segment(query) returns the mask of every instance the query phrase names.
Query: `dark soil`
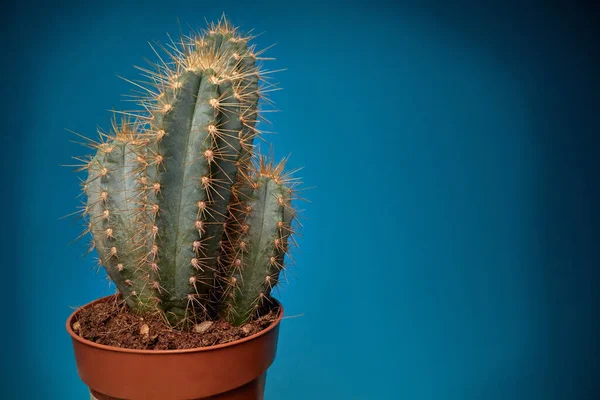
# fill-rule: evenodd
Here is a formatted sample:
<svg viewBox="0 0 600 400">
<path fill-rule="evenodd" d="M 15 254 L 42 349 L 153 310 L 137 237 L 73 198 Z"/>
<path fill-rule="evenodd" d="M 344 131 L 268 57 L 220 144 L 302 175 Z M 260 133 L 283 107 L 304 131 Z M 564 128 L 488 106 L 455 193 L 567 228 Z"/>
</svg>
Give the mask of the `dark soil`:
<svg viewBox="0 0 600 400">
<path fill-rule="evenodd" d="M 96 343 L 116 347 L 149 350 L 163 350 L 186 349 L 210 346 L 232 342 L 257 333 L 271 325 L 277 319 L 278 310 L 274 309 L 257 319 L 239 327 L 235 327 L 224 321 L 208 321 L 193 325 L 187 330 L 177 330 L 168 325 L 161 314 L 141 316 L 132 313 L 117 296 L 109 301 L 97 303 L 90 307 L 80 310 L 76 315 L 72 327 L 75 333 L 82 337 Z"/>
</svg>

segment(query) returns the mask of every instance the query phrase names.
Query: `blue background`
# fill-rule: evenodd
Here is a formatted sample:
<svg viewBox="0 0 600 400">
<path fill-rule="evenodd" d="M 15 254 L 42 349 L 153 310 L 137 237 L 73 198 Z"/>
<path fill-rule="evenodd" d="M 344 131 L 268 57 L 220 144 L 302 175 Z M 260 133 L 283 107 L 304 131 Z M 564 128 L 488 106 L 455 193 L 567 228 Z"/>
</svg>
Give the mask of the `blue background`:
<svg viewBox="0 0 600 400">
<path fill-rule="evenodd" d="M 202 27 L 225 12 L 237 26 L 265 33 L 256 40 L 260 48 L 278 42 L 269 54 L 278 58 L 268 68 L 289 68 L 276 76 L 284 90 L 272 95 L 282 113 L 269 115 L 278 134 L 269 137 L 278 157 L 291 153 L 290 168 L 305 166 L 301 173 L 307 186 L 303 231 L 291 282 L 279 294 L 291 319 L 283 321 L 277 360 L 269 371 L 266 399 L 599 399 L 598 367 L 599 181 L 594 170 L 598 163 L 600 109 L 598 8 L 582 2 L 546 2 L 544 6 L 452 2 L 281 2 L 239 3 L 231 0 L 221 3 L 178 1 L 49 3 L 24 1 L 6 7 L 3 17 L 3 132 L 1 136 L 3 181 L 2 264 L 4 284 L 2 399 L 86 399 L 86 389 L 77 374 L 64 322 L 73 308 L 111 292 L 102 276 L 92 272 L 93 258 L 81 259 L 86 244 L 67 245 L 79 233 L 79 226 L 58 218 L 76 209 L 78 184 L 70 170 L 59 166 L 82 152 L 65 128 L 93 136 L 96 124 L 108 128 L 109 108 L 128 108 L 120 96 L 131 88 L 115 75 L 137 79 L 133 64 L 142 65 L 144 58 L 155 59 L 147 43 L 179 32 L 177 17 L 183 27 Z"/>
</svg>

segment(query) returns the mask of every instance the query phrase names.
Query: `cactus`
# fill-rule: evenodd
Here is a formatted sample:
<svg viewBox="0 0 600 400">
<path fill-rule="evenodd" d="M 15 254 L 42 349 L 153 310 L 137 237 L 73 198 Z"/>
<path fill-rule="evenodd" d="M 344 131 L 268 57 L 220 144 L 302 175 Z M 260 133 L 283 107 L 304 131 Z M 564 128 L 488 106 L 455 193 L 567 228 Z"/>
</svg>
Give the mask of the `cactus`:
<svg viewBox="0 0 600 400">
<path fill-rule="evenodd" d="M 84 211 L 100 262 L 132 311 L 139 313 L 162 311 L 171 323 L 196 322 L 219 315 L 231 323 L 239 325 L 256 316 L 269 299 L 271 288 L 278 283 L 295 214 L 291 206 L 293 180 L 283 173 L 284 162 L 276 164 L 254 154 L 253 140 L 261 133 L 255 126 L 259 118 L 258 103 L 266 91 L 259 85 L 263 77 L 258 65 L 260 58 L 253 45 L 223 18 L 203 33 L 193 35 L 163 49 L 167 57 L 160 57 L 155 71 L 139 68 L 151 81 L 151 88 L 132 82 L 145 93 L 138 101 L 144 109 L 135 113 L 123 112 L 127 117 L 119 124 L 114 120 L 112 134 L 101 134 L 101 142 L 92 142 L 97 153 L 83 166 L 89 173 L 84 185 L 87 201 Z"/>
</svg>

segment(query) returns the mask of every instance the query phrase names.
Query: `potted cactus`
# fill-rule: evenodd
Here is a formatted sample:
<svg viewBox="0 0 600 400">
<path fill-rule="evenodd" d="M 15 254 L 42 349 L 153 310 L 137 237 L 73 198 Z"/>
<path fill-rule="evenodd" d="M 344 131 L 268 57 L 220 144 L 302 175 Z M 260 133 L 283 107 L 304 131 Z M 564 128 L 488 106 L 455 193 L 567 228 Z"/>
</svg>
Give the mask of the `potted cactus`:
<svg viewBox="0 0 600 400">
<path fill-rule="evenodd" d="M 141 69 L 152 85 L 134 84 L 141 92 L 139 113 L 124 112 L 120 122 L 115 116 L 111 132 L 100 134 L 100 139 L 88 142 L 96 153 L 85 159 L 82 169 L 88 172 L 82 186 L 86 201 L 81 210 L 101 265 L 117 289 L 117 294 L 94 301 L 76 310 L 67 320 L 67 330 L 71 337 L 79 375 L 96 399 L 262 399 L 266 373 L 275 356 L 279 326 L 284 308 L 270 294 L 279 281 L 292 235 L 292 225 L 297 215 L 292 206 L 297 181 L 284 171 L 285 160 L 278 163 L 256 153 L 254 142 L 258 135 L 259 99 L 263 97 L 259 52 L 224 18 L 206 29 L 165 47 L 155 70 Z"/>
</svg>

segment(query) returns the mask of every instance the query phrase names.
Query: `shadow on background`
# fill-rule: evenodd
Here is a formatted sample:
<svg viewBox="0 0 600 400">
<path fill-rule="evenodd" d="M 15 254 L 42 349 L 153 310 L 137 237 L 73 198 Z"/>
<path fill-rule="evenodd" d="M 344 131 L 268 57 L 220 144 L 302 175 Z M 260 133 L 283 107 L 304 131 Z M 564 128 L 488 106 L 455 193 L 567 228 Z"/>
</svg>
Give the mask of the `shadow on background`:
<svg viewBox="0 0 600 400">
<path fill-rule="evenodd" d="M 599 399 L 597 327 L 599 244 L 597 159 L 600 112 L 597 39 L 600 25 L 598 8 L 583 2 L 546 3 L 542 6 L 486 6 L 476 2 L 397 2 L 264 2 L 257 4 L 178 2 L 45 3 L 28 1 L 7 7 L 3 16 L 4 133 L 0 135 L 4 184 L 2 244 L 5 309 L 3 334 L 2 399 L 85 399 L 86 388 L 77 377 L 70 344 L 63 325 L 72 308 L 111 292 L 103 277 L 93 274 L 93 258 L 81 259 L 86 243 L 66 246 L 80 228 L 58 218 L 75 210 L 78 182 L 69 170 L 58 166 L 84 150 L 71 143 L 66 128 L 93 136 L 95 124 L 108 127 L 108 109 L 129 107 L 118 99 L 131 88 L 115 76 L 137 77 L 131 65 L 155 58 L 146 43 L 179 32 L 178 23 L 196 28 L 226 12 L 236 25 L 266 33 L 257 39 L 260 48 L 279 42 L 270 54 L 278 58 L 269 68 L 290 68 L 276 78 L 286 90 L 272 94 L 282 113 L 269 116 L 278 135 L 269 136 L 278 157 L 292 153 L 290 168 L 305 166 L 301 174 L 309 187 L 305 226 L 290 284 L 279 293 L 291 318 L 283 322 L 278 357 L 269 374 L 267 399 Z"/>
</svg>

